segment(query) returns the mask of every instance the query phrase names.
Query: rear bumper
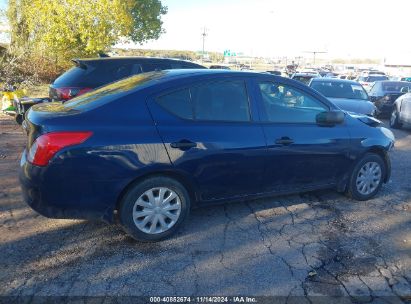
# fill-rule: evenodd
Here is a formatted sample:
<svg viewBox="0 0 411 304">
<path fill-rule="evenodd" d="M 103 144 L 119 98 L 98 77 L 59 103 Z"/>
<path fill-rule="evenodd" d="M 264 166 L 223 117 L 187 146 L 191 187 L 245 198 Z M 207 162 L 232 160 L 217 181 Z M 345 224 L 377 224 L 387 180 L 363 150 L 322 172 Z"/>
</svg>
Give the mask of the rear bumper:
<svg viewBox="0 0 411 304">
<path fill-rule="evenodd" d="M 100 196 L 92 195 L 95 188 L 92 182 L 84 182 L 83 188 L 79 188 L 79 184 L 68 180 L 63 186 L 61 182 L 56 183 L 47 178 L 47 167 L 40 167 L 32 165 L 27 161 L 25 150 L 21 157 L 19 177 L 23 199 L 28 206 L 38 213 L 48 218 L 65 219 L 78 219 L 101 220 L 112 223 L 114 219 L 113 213 L 116 201 L 111 197 L 105 197 L 107 192 L 102 191 Z M 107 184 L 102 186 L 107 188 Z"/>
</svg>

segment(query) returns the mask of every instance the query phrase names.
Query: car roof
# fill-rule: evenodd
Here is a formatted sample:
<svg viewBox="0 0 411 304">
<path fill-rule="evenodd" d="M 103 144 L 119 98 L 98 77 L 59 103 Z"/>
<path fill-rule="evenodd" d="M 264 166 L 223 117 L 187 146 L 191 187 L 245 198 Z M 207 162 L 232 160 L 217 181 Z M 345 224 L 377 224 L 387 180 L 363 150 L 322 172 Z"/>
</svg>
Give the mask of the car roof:
<svg viewBox="0 0 411 304">
<path fill-rule="evenodd" d="M 314 78 L 313 77 L 312 82 L 328 82 L 343 83 L 359 85 L 359 83 L 355 81 L 351 80 L 343 79 L 333 78 L 329 78 L 323 77 L 325 78 Z"/>
<path fill-rule="evenodd" d="M 254 76 L 259 75 L 263 76 L 265 74 L 254 71 L 237 71 L 221 69 L 173 69 L 171 70 L 166 70 L 155 72 L 153 73 L 165 73 L 160 79 L 165 81 L 171 79 L 181 79 L 190 77 L 194 76 L 211 75 L 216 75 L 239 76 L 248 76 L 252 75 Z M 273 74 L 269 76 L 274 76 Z"/>
<path fill-rule="evenodd" d="M 148 73 L 159 73 L 158 77 L 153 77 L 156 81 L 151 81 L 147 83 L 144 87 L 146 88 L 154 86 L 157 84 L 164 83 L 171 81 L 177 81 L 187 79 L 198 81 L 213 79 L 213 76 L 217 76 L 222 79 L 225 77 L 249 77 L 258 78 L 262 80 L 272 81 L 277 82 L 288 84 L 292 83 L 295 87 L 300 88 L 306 88 L 307 86 L 299 82 L 299 81 L 277 75 L 255 71 L 240 71 L 220 69 L 172 69 L 168 70 L 164 70 L 160 71 L 150 72 Z"/>
</svg>

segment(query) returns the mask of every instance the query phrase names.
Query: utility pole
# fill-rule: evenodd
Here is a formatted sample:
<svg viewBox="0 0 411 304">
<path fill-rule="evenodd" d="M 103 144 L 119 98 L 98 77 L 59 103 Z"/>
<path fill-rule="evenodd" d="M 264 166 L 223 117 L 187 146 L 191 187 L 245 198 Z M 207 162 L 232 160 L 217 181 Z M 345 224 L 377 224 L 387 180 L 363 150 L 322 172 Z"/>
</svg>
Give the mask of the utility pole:
<svg viewBox="0 0 411 304">
<path fill-rule="evenodd" d="M 201 60 L 202 64 L 204 60 L 205 44 L 205 39 L 207 35 L 207 30 L 205 26 L 203 29 L 202 35 L 201 33 L 202 37 L 202 62 Z"/>
<path fill-rule="evenodd" d="M 316 54 L 323 53 L 328 53 L 324 51 L 306 51 L 303 53 L 309 53 L 313 54 L 313 66 L 315 66 L 316 60 Z"/>
</svg>

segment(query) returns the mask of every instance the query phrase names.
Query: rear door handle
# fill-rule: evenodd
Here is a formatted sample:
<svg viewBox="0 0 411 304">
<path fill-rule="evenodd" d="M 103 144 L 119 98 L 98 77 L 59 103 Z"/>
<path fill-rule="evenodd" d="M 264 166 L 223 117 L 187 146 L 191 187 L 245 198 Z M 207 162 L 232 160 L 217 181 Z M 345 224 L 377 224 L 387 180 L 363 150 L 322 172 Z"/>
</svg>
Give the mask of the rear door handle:
<svg viewBox="0 0 411 304">
<path fill-rule="evenodd" d="M 288 137 L 282 137 L 282 138 L 275 140 L 276 145 L 277 144 L 284 145 L 289 145 L 294 143 L 294 141 Z"/>
<path fill-rule="evenodd" d="M 178 142 L 174 142 L 170 144 L 171 147 L 177 149 L 184 150 L 188 150 L 197 146 L 197 144 L 188 140 L 181 140 Z"/>
</svg>

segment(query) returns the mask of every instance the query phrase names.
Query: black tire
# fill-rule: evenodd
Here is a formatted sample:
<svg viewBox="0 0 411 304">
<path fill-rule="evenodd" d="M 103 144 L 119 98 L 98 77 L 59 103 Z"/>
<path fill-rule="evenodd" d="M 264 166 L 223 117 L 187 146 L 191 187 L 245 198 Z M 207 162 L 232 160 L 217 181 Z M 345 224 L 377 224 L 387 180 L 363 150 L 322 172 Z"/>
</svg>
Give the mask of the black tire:
<svg viewBox="0 0 411 304">
<path fill-rule="evenodd" d="M 400 122 L 399 113 L 397 109 L 395 108 L 392 113 L 390 118 L 389 123 L 390 127 L 396 129 L 400 129 L 402 127 L 402 123 Z"/>
<path fill-rule="evenodd" d="M 352 198 L 356 200 L 363 201 L 367 200 L 373 197 L 377 194 L 381 187 L 384 181 L 386 174 L 386 167 L 385 163 L 381 157 L 377 154 L 371 153 L 366 153 L 363 157 L 356 165 L 353 170 L 350 177 L 347 189 L 347 195 Z M 357 188 L 357 177 L 362 167 L 367 163 L 371 163 L 373 162 L 377 163 L 380 167 L 381 171 L 381 177 L 378 185 L 371 193 L 367 194 L 362 194 Z"/>
<path fill-rule="evenodd" d="M 136 240 L 144 242 L 154 242 L 162 240 L 170 236 L 176 232 L 188 216 L 190 208 L 190 197 L 187 191 L 183 185 L 174 179 L 168 177 L 156 176 L 144 180 L 137 183 L 130 188 L 124 196 L 120 204 L 119 217 L 121 225 L 125 231 Z M 175 192 L 180 200 L 181 209 L 177 220 L 173 226 L 166 231 L 154 234 L 147 233 L 139 229 L 135 223 L 133 217 L 134 206 L 138 198 L 144 194 L 147 191 L 154 188 L 159 188 L 161 187 L 165 187 Z"/>
</svg>

